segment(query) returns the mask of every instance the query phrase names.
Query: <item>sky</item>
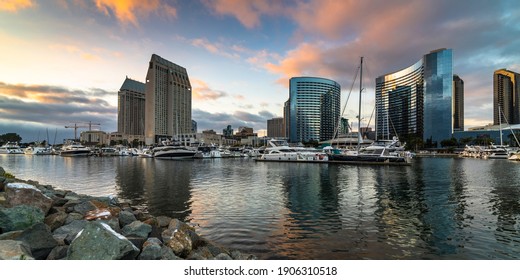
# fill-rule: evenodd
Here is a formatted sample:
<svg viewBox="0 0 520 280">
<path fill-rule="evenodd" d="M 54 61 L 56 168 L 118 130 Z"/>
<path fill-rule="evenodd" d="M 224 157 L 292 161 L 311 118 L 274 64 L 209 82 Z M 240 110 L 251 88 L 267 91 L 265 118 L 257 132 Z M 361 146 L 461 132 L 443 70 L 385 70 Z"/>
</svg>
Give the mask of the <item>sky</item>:
<svg viewBox="0 0 520 280">
<path fill-rule="evenodd" d="M 14 132 L 22 136 L 23 142 L 48 140 L 52 143 L 74 137 L 74 130 L 64 126 L 86 126 L 88 122 L 101 124 L 97 129 L 109 132 L 117 131 L 117 94 L 126 77 L 144 82 L 151 55 L 156 54 L 187 69 L 192 86 L 192 117 L 198 124 L 198 131 L 212 129 L 220 133 L 229 124 L 236 130 L 241 126 L 251 127 L 261 135 L 265 134 L 268 119 L 283 116 L 283 104 L 289 97 L 289 78 L 300 76 L 311 76 L 327 78 L 338 82 L 342 89 L 342 106 L 346 106 L 344 117 L 354 120 L 358 114 L 359 93 L 354 93 L 346 102 L 360 59 L 364 57 L 362 108 L 361 116 L 367 123 L 373 110 L 376 77 L 408 67 L 421 59 L 423 55 L 440 48 L 453 49 L 453 71 L 465 81 L 465 128 L 492 123 L 493 71 L 504 68 L 520 73 L 520 8 L 516 1 L 444 0 L 379 0 L 369 1 L 347 0 L 148 0 L 0 0 L 0 134 Z"/>
</svg>

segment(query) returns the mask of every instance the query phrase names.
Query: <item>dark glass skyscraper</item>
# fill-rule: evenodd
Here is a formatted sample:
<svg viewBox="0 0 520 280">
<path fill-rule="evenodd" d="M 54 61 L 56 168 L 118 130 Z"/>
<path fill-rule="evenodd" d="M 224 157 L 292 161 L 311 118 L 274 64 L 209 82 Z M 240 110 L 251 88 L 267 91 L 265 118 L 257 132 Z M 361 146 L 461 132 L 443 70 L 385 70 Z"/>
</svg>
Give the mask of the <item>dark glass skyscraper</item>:
<svg viewBox="0 0 520 280">
<path fill-rule="evenodd" d="M 287 123 L 289 134 L 289 142 L 295 143 L 299 142 L 318 141 L 329 140 L 333 138 L 340 114 L 340 85 L 336 82 L 328 79 L 313 77 L 295 77 L 290 79 L 290 95 L 288 103 L 289 118 Z"/>
<path fill-rule="evenodd" d="M 386 139 L 396 135 L 403 139 L 420 138 L 425 142 L 435 146 L 439 145 L 442 140 L 451 138 L 453 129 L 452 99 L 453 88 L 452 49 L 439 49 L 423 56 L 423 58 L 411 66 L 399 71 L 376 78 L 376 134 L 378 139 Z"/>
</svg>

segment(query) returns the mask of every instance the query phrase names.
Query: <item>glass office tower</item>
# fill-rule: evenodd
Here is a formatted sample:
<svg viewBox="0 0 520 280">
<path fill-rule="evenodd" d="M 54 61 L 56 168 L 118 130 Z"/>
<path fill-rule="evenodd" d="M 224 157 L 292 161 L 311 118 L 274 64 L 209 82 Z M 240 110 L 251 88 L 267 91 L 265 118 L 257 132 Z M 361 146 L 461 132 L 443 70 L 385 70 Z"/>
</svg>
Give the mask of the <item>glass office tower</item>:
<svg viewBox="0 0 520 280">
<path fill-rule="evenodd" d="M 376 78 L 376 134 L 378 139 L 391 139 L 394 135 L 403 140 L 419 138 L 431 146 L 438 146 L 442 140 L 451 138 L 453 127 L 452 100 L 453 88 L 452 49 L 439 49 L 423 56 L 423 58 L 411 66 L 399 71 Z"/>
<path fill-rule="evenodd" d="M 293 143 L 315 141 L 322 141 L 332 139 L 340 116 L 340 85 L 336 82 L 325 78 L 309 77 L 295 77 L 290 79 L 290 95 L 288 105 L 289 118 L 287 123 L 289 134 L 289 142 Z"/>
</svg>

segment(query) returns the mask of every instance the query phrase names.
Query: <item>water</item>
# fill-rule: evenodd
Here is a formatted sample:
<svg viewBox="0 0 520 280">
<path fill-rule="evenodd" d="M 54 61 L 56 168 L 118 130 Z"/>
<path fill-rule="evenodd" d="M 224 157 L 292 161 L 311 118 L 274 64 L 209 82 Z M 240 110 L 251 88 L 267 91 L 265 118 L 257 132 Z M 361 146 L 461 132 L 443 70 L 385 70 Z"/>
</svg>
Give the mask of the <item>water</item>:
<svg viewBox="0 0 520 280">
<path fill-rule="evenodd" d="M 519 259 L 520 253 L 520 163 L 511 161 L 447 158 L 416 158 L 411 166 L 360 166 L 292 163 L 256 162 L 250 159 L 225 159 L 180 161 L 158 160 L 132 157 L 70 158 L 49 156 L 0 155 L 0 167 L 20 178 L 36 180 L 55 187 L 97 196 L 112 194 L 148 209 L 151 214 L 175 217 L 195 224 L 198 233 L 227 247 L 254 254 L 263 259 Z"/>
</svg>

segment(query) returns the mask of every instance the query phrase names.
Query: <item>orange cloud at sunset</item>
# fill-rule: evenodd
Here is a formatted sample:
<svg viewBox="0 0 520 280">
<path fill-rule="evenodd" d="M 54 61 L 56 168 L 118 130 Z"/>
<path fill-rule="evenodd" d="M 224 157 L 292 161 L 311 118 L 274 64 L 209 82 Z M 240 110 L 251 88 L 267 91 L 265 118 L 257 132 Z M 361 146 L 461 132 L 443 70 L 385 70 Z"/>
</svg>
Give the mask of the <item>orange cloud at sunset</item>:
<svg viewBox="0 0 520 280">
<path fill-rule="evenodd" d="M 177 12 L 176 8 L 164 3 L 160 0 L 149 0 L 145 1 L 137 0 L 95 0 L 96 7 L 107 16 L 110 16 L 110 10 L 120 22 L 125 25 L 130 24 L 135 26 L 139 26 L 139 22 L 137 18 L 137 15 L 145 17 L 152 13 L 155 13 L 174 18 L 177 16 Z"/>
<path fill-rule="evenodd" d="M 193 78 L 191 78 L 192 90 L 192 96 L 194 100 L 202 101 L 203 100 L 214 100 L 227 96 L 227 93 L 224 92 L 211 89 L 207 83 L 201 80 Z"/>
<path fill-rule="evenodd" d="M 1 0 L 0 3 L 0 11 L 16 12 L 17 11 L 23 9 L 29 8 L 35 6 L 35 3 L 31 0 Z"/>
<path fill-rule="evenodd" d="M 321 64 L 322 58 L 320 49 L 316 46 L 310 44 L 304 43 L 297 48 L 289 52 L 283 60 L 278 64 L 269 63 L 265 64 L 265 68 L 271 72 L 283 75 L 283 77 L 277 81 L 282 85 L 287 86 L 289 78 L 306 74 L 315 75 L 319 72 L 319 65 Z M 314 69 L 315 73 L 304 73 L 304 69 Z"/>
</svg>

